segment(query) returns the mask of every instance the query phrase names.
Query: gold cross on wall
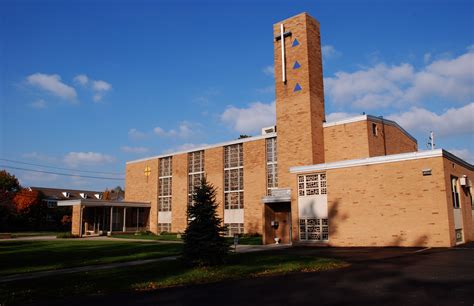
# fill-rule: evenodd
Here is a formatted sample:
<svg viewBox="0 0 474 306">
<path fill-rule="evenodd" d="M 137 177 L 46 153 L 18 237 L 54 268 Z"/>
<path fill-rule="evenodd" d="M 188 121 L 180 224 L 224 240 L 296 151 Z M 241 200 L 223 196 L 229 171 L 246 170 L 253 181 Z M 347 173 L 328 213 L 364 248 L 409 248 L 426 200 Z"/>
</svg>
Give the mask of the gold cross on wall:
<svg viewBox="0 0 474 306">
<path fill-rule="evenodd" d="M 146 166 L 144 170 L 144 175 L 145 175 L 147 179 L 147 183 L 148 181 L 148 177 L 150 176 L 151 172 L 151 168 L 148 166 Z"/>
</svg>

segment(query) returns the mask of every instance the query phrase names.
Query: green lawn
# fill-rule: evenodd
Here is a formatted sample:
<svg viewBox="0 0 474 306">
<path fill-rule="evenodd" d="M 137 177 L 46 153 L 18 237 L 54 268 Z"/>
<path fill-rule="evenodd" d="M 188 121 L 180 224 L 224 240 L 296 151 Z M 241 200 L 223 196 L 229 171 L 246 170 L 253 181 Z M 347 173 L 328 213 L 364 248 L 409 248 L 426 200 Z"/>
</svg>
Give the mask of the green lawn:
<svg viewBox="0 0 474 306">
<path fill-rule="evenodd" d="M 117 238 L 138 239 L 155 240 L 162 241 L 182 241 L 182 239 L 177 237 L 177 234 L 163 234 L 157 235 L 152 233 L 146 232 L 148 233 L 128 234 L 117 234 L 110 236 L 113 238 Z"/>
<path fill-rule="evenodd" d="M 27 232 L 20 232 L 2 233 L 3 234 L 8 235 L 12 238 L 28 237 L 39 236 L 56 236 L 61 231 L 31 231 Z"/>
<path fill-rule="evenodd" d="M 344 262 L 335 259 L 306 256 L 290 255 L 285 250 L 230 255 L 227 265 L 208 268 L 190 268 L 183 265 L 180 261 L 160 262 L 139 266 L 117 269 L 96 271 L 51 277 L 34 280 L 26 280 L 7 283 L 0 283 L 0 304 L 6 304 L 18 302 L 29 302 L 43 300 L 51 300 L 55 298 L 81 296 L 91 294 L 104 294 L 117 292 L 146 291 L 154 290 L 159 288 L 220 281 L 225 280 L 267 276 L 295 272 L 310 272 L 330 270 L 347 266 Z"/>
<path fill-rule="evenodd" d="M 0 276 L 12 274 L 58 269 L 77 266 L 91 265 L 145 259 L 156 258 L 179 254 L 182 247 L 180 244 L 163 244 L 132 242 L 114 241 L 95 241 L 84 239 L 79 240 L 75 239 L 69 240 L 41 241 L 4 241 L 0 242 Z"/>
<path fill-rule="evenodd" d="M 182 241 L 182 239 L 177 237 L 177 234 L 162 234 L 158 235 L 151 233 L 141 233 L 137 234 L 117 234 L 110 237 L 115 238 L 139 239 L 167 241 Z M 239 238 L 239 245 L 262 245 L 262 237 L 259 236 L 253 237 L 244 236 Z M 232 237 L 227 237 L 228 244 L 234 244 L 234 238 Z"/>
</svg>

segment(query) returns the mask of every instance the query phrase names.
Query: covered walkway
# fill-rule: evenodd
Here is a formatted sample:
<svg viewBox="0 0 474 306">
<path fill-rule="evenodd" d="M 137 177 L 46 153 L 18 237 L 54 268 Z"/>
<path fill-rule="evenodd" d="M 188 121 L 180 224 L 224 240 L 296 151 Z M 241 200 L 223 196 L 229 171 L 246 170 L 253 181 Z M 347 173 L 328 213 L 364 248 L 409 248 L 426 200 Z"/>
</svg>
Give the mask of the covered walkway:
<svg viewBox="0 0 474 306">
<path fill-rule="evenodd" d="M 114 232 L 120 233 L 127 232 L 137 232 L 149 230 L 149 216 L 151 204 L 148 202 L 135 202 L 113 201 L 86 199 L 58 201 L 58 206 L 73 206 L 72 227 L 72 233 L 81 236 L 91 236 L 110 235 Z"/>
</svg>

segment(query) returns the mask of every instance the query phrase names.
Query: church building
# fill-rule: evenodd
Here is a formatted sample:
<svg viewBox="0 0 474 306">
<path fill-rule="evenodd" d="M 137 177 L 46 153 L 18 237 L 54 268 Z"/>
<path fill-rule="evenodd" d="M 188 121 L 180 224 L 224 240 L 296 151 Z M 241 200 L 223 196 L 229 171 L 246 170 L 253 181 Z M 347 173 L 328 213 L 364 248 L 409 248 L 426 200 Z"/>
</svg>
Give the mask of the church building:
<svg viewBox="0 0 474 306">
<path fill-rule="evenodd" d="M 474 209 L 472 186 L 474 166 L 442 149 L 419 152 L 416 139 L 394 121 L 371 115 L 364 115 L 333 122 L 326 122 L 319 23 L 306 12 L 274 24 L 274 56 L 276 99 L 276 126 L 263 128 L 260 135 L 184 151 L 130 161 L 126 163 L 125 202 L 98 203 L 92 200 L 70 203 L 73 207 L 73 233 L 84 236 L 93 223 L 94 232 L 131 231 L 136 227 L 146 228 L 153 232 L 184 232 L 188 222 L 187 209 L 192 203 L 192 189 L 205 177 L 217 190 L 218 213 L 228 228 L 228 235 L 239 233 L 257 233 L 263 235 L 264 244 L 283 243 L 341 246 L 412 246 L 445 247 L 474 240 Z"/>
</svg>

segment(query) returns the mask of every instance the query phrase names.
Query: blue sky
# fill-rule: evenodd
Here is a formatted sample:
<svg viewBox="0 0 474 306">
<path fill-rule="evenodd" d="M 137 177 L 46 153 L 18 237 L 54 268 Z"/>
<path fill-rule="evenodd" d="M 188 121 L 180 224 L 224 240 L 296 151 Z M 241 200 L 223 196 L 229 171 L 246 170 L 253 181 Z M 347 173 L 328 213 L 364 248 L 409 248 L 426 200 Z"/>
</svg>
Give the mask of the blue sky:
<svg viewBox="0 0 474 306">
<path fill-rule="evenodd" d="M 444 148 L 474 163 L 474 5 L 472 1 L 7 1 L 0 1 L 0 104 L 0 158 L 69 169 L 64 170 L 0 161 L 0 165 L 93 176 L 121 177 L 113 174 L 94 174 L 81 171 L 124 173 L 125 161 L 237 138 L 241 134 L 257 135 L 261 127 L 274 123 L 274 93 L 272 24 L 305 11 L 320 21 L 324 60 L 325 94 L 328 121 L 365 112 L 395 119 L 418 139 L 420 149 L 425 149 L 429 130 L 435 130 L 437 146 Z M 123 181 L 70 177 L 10 169 L 24 185 L 98 189 L 123 185 Z"/>
</svg>

